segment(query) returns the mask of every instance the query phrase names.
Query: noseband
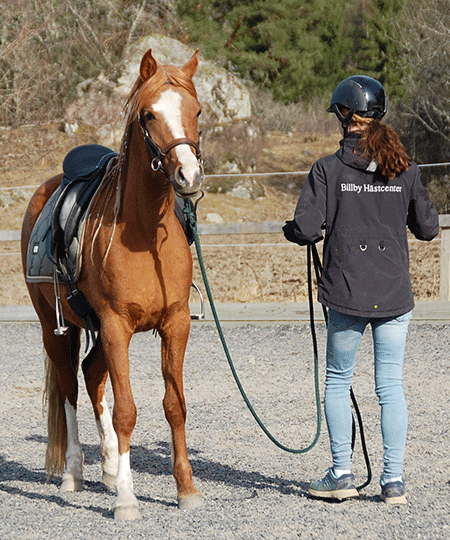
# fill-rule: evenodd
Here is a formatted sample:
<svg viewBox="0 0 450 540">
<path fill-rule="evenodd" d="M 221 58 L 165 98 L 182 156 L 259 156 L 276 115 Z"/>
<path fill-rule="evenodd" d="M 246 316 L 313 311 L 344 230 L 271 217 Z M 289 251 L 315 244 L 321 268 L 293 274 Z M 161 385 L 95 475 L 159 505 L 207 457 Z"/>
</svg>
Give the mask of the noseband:
<svg viewBox="0 0 450 540">
<path fill-rule="evenodd" d="M 144 136 L 144 140 L 148 150 L 154 157 L 151 162 L 151 166 L 154 171 L 161 170 L 168 176 L 163 164 L 163 160 L 172 149 L 181 144 L 187 144 L 194 148 L 198 162 L 202 165 L 201 151 L 198 144 L 191 139 L 187 138 L 179 138 L 175 139 L 161 149 L 153 140 L 146 127 L 144 119 L 140 112 L 138 114 L 138 120 Z"/>
</svg>

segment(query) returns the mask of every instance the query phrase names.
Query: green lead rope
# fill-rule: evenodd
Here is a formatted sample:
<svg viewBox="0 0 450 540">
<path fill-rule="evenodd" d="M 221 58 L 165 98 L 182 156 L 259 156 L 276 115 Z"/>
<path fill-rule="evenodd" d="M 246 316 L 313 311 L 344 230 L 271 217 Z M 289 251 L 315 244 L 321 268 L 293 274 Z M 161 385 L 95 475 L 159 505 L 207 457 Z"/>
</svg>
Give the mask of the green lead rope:
<svg viewBox="0 0 450 540">
<path fill-rule="evenodd" d="M 319 440 L 321 429 L 321 409 L 319 379 L 318 354 L 316 334 L 314 329 L 312 287 L 309 287 L 309 299 L 312 339 L 313 337 L 314 361 L 315 397 L 317 416 L 317 426 L 315 436 L 312 442 L 308 447 L 301 449 L 293 449 L 286 446 L 281 443 L 271 434 L 254 409 L 244 390 L 237 373 L 229 352 L 218 316 L 216 311 L 204 265 L 197 227 L 195 212 L 195 208 L 190 200 L 186 198 L 183 212 L 191 229 L 195 244 L 199 263 L 202 275 L 211 309 L 224 351 L 233 376 L 241 394 L 249 410 L 262 430 L 273 443 L 282 450 L 295 454 L 301 454 L 306 453 L 312 449 Z M 311 246 L 308 246 L 308 280 L 311 284 Z"/>
</svg>

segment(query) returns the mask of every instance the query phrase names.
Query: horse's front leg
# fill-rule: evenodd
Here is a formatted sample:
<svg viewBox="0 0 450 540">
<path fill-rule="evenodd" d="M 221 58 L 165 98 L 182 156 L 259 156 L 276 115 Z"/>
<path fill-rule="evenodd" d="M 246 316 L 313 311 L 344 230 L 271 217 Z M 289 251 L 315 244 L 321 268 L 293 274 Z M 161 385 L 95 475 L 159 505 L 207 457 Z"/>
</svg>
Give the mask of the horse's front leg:
<svg viewBox="0 0 450 540">
<path fill-rule="evenodd" d="M 165 383 L 165 393 L 163 404 L 166 418 L 170 425 L 172 437 L 172 453 L 173 473 L 177 486 L 178 508 L 185 510 L 194 508 L 202 504 L 202 496 L 193 483 L 191 466 L 188 459 L 185 430 L 186 410 L 183 386 L 183 368 L 184 358 L 190 327 L 190 315 L 188 311 L 178 313 L 171 318 L 170 325 L 160 330 L 162 341 L 162 370 Z"/>
<path fill-rule="evenodd" d="M 108 367 L 114 396 L 113 422 L 114 430 L 117 435 L 119 455 L 117 475 L 115 482 L 116 493 L 117 497 L 114 506 L 114 517 L 118 520 L 128 520 L 140 518 L 137 499 L 134 494 L 130 463 L 130 440 L 132 432 L 135 426 L 137 413 L 130 385 L 128 347 L 132 333 L 125 329 L 120 320 L 110 321 L 102 321 L 101 338 L 103 350 Z"/>
</svg>

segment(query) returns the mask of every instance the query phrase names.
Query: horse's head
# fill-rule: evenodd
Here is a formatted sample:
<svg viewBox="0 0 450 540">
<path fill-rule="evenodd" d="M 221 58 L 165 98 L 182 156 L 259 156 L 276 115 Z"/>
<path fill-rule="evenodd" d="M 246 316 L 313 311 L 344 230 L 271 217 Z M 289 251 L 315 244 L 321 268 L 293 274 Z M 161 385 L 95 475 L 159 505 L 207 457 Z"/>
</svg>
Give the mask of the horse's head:
<svg viewBox="0 0 450 540">
<path fill-rule="evenodd" d="M 150 163 L 153 170 L 161 170 L 171 182 L 176 192 L 183 196 L 191 196 L 199 191 L 203 180 L 204 174 L 199 145 L 198 119 L 201 109 L 192 79 L 198 67 L 198 50 L 182 68 L 171 66 L 161 66 L 155 61 L 150 50 L 143 55 L 140 67 L 140 76 L 132 93 L 134 97 L 134 114 L 138 121 L 149 153 Z"/>
</svg>

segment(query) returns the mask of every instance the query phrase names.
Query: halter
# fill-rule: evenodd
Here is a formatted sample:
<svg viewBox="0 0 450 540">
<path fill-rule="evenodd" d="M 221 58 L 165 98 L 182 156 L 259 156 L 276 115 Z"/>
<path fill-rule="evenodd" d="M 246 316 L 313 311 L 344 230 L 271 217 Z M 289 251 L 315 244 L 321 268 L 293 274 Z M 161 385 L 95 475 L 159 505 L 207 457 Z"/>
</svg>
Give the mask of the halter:
<svg viewBox="0 0 450 540">
<path fill-rule="evenodd" d="M 194 148 L 198 162 L 202 165 L 201 151 L 198 144 L 191 139 L 187 138 L 179 138 L 175 139 L 161 149 L 153 140 L 146 127 L 144 119 L 140 112 L 138 114 L 138 120 L 143 133 L 146 146 L 150 153 L 155 156 L 152 160 L 151 165 L 153 171 L 161 170 L 165 173 L 166 177 L 169 177 L 164 167 L 163 162 L 164 159 L 171 150 L 177 146 L 183 144 L 187 144 Z"/>
</svg>

